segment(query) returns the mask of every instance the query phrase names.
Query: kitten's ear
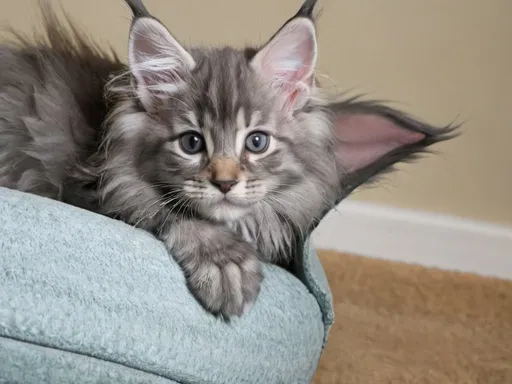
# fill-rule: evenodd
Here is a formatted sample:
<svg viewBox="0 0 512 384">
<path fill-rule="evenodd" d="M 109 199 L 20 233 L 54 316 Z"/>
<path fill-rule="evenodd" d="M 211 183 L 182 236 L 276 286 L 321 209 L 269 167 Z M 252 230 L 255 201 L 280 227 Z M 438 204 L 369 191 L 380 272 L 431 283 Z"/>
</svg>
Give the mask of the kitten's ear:
<svg viewBox="0 0 512 384">
<path fill-rule="evenodd" d="M 309 92 L 314 83 L 314 72 L 317 56 L 317 46 L 315 26 L 313 20 L 313 10 L 316 0 L 306 0 L 295 16 L 288 20 L 263 48 L 258 51 L 251 61 L 252 68 L 260 74 L 278 93 L 283 103 L 287 108 L 294 109 L 300 106 L 305 97 Z"/>
<path fill-rule="evenodd" d="M 128 52 L 130 69 L 135 81 L 138 95 L 142 103 L 147 109 L 151 109 L 158 97 L 175 92 L 179 87 L 183 85 L 185 76 L 195 67 L 195 62 L 192 57 L 171 34 L 164 25 L 150 15 L 140 0 L 127 0 L 135 17 L 130 31 L 129 48 Z"/>
<path fill-rule="evenodd" d="M 351 100 L 333 103 L 329 107 L 336 138 L 336 159 L 339 170 L 340 182 L 343 196 L 340 196 L 339 201 L 360 185 L 379 173 L 388 169 L 395 163 L 413 158 L 433 144 L 449 139 L 458 135 L 454 132 L 457 127 L 453 126 L 438 128 L 419 121 L 399 111 L 375 102 Z"/>
</svg>

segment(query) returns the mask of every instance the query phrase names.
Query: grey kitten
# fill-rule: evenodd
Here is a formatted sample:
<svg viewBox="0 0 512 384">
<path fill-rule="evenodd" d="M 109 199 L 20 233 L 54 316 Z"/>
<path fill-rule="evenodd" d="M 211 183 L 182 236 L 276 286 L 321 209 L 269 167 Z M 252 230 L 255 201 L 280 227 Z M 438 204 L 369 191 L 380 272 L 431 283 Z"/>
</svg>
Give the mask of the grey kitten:
<svg viewBox="0 0 512 384">
<path fill-rule="evenodd" d="M 413 158 L 429 146 L 453 136 L 453 127 L 436 128 L 379 103 L 328 97 L 320 89 L 314 75 L 317 47 L 313 10 L 317 0 L 306 0 L 298 12 L 262 47 L 239 50 L 230 47 L 205 49 L 182 46 L 139 0 L 126 0 L 135 15 L 130 29 L 128 66 L 121 63 L 114 53 L 106 52 L 91 42 L 70 22 L 71 31 L 65 30 L 47 4 L 42 5 L 46 31 L 35 43 L 17 34 L 14 44 L 0 46 L 0 185 L 44 196 L 115 218 L 149 231 L 161 240 L 183 269 L 190 291 L 207 310 L 226 319 L 244 313 L 256 299 L 262 278 L 261 261 L 289 266 L 305 238 L 328 212 L 354 189 L 399 161 Z"/>
</svg>

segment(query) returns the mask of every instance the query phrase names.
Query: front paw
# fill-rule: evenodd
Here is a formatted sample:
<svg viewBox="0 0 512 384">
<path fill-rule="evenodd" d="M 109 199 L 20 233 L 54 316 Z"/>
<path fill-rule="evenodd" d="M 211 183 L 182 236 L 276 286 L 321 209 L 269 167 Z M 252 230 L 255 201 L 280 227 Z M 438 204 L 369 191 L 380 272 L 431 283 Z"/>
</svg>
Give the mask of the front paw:
<svg viewBox="0 0 512 384">
<path fill-rule="evenodd" d="M 197 299 L 208 311 L 225 319 L 235 316 L 241 316 L 252 306 L 259 292 L 262 279 L 261 264 L 254 249 L 247 243 L 233 240 L 229 243 L 219 247 L 219 243 L 215 249 L 204 250 L 205 254 L 199 256 L 185 268 L 187 278 L 187 282 L 192 293 Z"/>
</svg>

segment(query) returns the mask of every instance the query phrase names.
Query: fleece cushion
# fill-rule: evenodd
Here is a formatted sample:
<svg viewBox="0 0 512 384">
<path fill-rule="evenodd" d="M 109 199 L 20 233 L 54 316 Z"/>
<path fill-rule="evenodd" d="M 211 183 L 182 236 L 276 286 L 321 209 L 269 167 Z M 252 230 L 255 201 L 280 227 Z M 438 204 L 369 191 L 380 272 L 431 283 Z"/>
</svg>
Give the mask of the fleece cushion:
<svg viewBox="0 0 512 384">
<path fill-rule="evenodd" d="M 51 384 L 118 383 L 306 383 L 311 381 L 333 320 L 331 295 L 324 273 L 311 244 L 307 244 L 293 274 L 270 264 L 264 267 L 265 278 L 259 298 L 251 311 L 241 318 L 225 323 L 206 313 L 187 290 L 182 272 L 160 242 L 148 233 L 111 219 L 48 199 L 6 189 L 0 187 L 0 383 Z"/>
</svg>

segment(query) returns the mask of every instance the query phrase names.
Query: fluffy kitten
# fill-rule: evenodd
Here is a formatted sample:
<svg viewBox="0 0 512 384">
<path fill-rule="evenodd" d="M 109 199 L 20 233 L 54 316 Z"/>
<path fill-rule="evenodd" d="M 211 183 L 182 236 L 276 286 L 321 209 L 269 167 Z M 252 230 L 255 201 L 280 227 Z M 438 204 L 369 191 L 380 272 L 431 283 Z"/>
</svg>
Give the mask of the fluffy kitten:
<svg viewBox="0 0 512 384">
<path fill-rule="evenodd" d="M 313 12 L 316 0 L 306 0 L 300 9 L 263 47 L 240 50 L 229 47 L 202 49 L 182 46 L 158 20 L 150 15 L 140 0 L 126 0 L 134 15 L 129 38 L 129 61 L 127 66 L 85 38 L 83 33 L 70 23 L 71 31 L 66 31 L 46 4 L 43 8 L 46 32 L 33 43 L 18 34 L 14 44 L 0 46 L 0 186 L 41 195 L 118 219 L 156 234 L 183 269 L 191 292 L 208 311 L 226 318 L 242 314 L 256 299 L 262 278 L 261 261 L 288 266 L 295 251 L 324 215 L 355 188 L 397 162 L 410 158 L 430 145 L 451 137 L 452 127 L 435 128 L 379 103 L 328 98 L 319 91 L 314 74 L 317 50 Z"/>
</svg>

